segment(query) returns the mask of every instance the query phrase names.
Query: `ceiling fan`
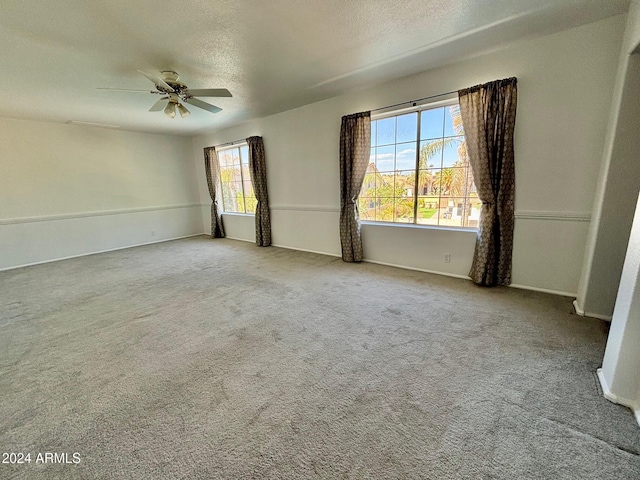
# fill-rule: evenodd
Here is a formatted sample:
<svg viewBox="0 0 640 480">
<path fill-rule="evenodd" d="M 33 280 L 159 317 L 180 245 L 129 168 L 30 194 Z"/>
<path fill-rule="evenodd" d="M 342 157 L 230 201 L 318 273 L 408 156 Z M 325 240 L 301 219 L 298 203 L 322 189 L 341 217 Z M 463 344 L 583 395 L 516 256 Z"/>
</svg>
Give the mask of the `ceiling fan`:
<svg viewBox="0 0 640 480">
<path fill-rule="evenodd" d="M 184 106 L 184 103 L 203 109 L 212 113 L 216 113 L 222 110 L 221 108 L 203 101 L 194 97 L 232 97 L 232 94 L 226 89 L 194 89 L 190 90 L 185 84 L 178 80 L 179 74 L 174 71 L 164 71 L 160 72 L 160 76 L 139 70 L 138 72 L 154 83 L 156 89 L 149 92 L 150 93 L 164 96 L 152 106 L 149 111 L 153 112 L 162 110 L 169 118 L 176 118 L 176 110 L 180 113 L 181 117 L 185 117 L 190 114 L 189 110 Z M 118 89 L 108 88 L 100 88 L 107 90 L 142 92 L 148 92 L 144 90 Z"/>
</svg>

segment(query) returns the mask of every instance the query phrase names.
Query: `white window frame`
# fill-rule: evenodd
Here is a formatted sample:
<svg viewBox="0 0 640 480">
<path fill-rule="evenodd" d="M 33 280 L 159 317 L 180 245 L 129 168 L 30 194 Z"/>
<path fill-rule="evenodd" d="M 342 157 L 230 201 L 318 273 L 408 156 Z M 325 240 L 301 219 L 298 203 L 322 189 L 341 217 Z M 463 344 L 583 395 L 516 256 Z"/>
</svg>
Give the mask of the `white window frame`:
<svg viewBox="0 0 640 480">
<path fill-rule="evenodd" d="M 413 194 L 416 205 L 414 208 L 414 219 L 413 223 L 400 222 L 385 220 L 361 220 L 361 224 L 371 225 L 388 226 L 404 228 L 432 229 L 458 231 L 471 231 L 476 232 L 479 227 L 473 226 L 439 225 L 421 224 L 417 223 L 417 202 L 418 196 L 416 192 L 418 188 L 417 178 Z M 415 104 L 409 107 L 405 108 L 391 110 L 371 115 L 371 121 L 375 121 L 398 116 L 414 112 L 418 112 L 418 118 L 417 129 L 419 138 L 420 126 L 420 112 L 427 110 L 460 104 L 457 95 L 446 99 L 419 104 Z M 416 139 L 417 153 L 415 168 L 417 177 L 418 167 L 418 160 L 420 152 L 420 139 Z"/>
<path fill-rule="evenodd" d="M 216 151 L 218 162 L 218 166 L 220 173 L 219 189 L 222 206 L 222 214 L 226 215 L 255 216 L 255 213 L 248 213 L 247 211 L 245 187 L 244 176 L 242 166 L 242 148 L 249 145 L 245 142 L 240 142 L 229 145 L 226 145 L 222 147 L 216 147 Z M 222 167 L 220 164 L 220 153 L 233 149 L 238 149 L 240 158 L 240 173 L 244 206 L 245 212 L 226 211 L 225 206 L 222 173 Z M 249 161 L 247 157 L 247 166 Z"/>
</svg>

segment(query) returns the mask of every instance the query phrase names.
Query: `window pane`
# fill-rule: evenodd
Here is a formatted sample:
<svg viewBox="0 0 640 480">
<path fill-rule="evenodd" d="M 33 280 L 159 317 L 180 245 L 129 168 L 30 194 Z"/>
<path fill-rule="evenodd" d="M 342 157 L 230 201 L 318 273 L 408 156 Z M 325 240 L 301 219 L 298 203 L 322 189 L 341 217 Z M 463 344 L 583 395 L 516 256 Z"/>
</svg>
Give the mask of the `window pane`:
<svg viewBox="0 0 640 480">
<path fill-rule="evenodd" d="M 245 196 L 252 196 L 256 197 L 254 192 L 253 187 L 251 180 L 249 180 L 247 176 L 245 179 L 243 183 L 243 191 Z"/>
<path fill-rule="evenodd" d="M 236 210 L 234 211 L 241 213 L 245 213 L 244 201 L 243 196 L 242 186 L 242 182 L 235 181 L 237 182 L 231 182 L 229 183 L 231 194 L 234 198 L 234 202 L 236 206 Z"/>
<path fill-rule="evenodd" d="M 427 195 L 425 196 L 439 195 L 440 185 L 440 169 L 428 169 L 426 170 L 420 170 L 418 174 L 418 195 Z"/>
<path fill-rule="evenodd" d="M 246 195 L 245 198 L 246 213 L 253 214 L 255 214 L 256 209 L 257 205 L 257 200 L 255 196 L 251 195 Z"/>
<path fill-rule="evenodd" d="M 481 202 L 476 195 L 469 195 L 469 214 L 467 219 L 468 223 L 466 226 L 471 227 L 477 228 L 479 223 L 480 213 L 482 206 Z"/>
<path fill-rule="evenodd" d="M 244 164 L 248 165 L 249 161 L 248 146 L 242 146 L 240 148 L 241 162 Z"/>
<path fill-rule="evenodd" d="M 444 139 L 443 158 L 443 167 L 458 166 L 465 166 L 467 160 L 466 149 L 466 145 L 464 142 L 464 137 L 450 137 Z"/>
<path fill-rule="evenodd" d="M 234 170 L 234 181 L 241 183 L 242 183 L 242 180 L 240 164 L 239 163 L 235 165 Z"/>
<path fill-rule="evenodd" d="M 218 157 L 220 166 L 222 168 L 226 167 L 230 167 L 232 164 L 232 157 L 229 151 L 225 150 L 218 153 Z"/>
<path fill-rule="evenodd" d="M 240 164 L 240 157 L 239 148 L 233 148 L 226 151 L 231 155 L 234 166 L 239 166 Z"/>
<path fill-rule="evenodd" d="M 453 190 L 455 189 L 454 182 L 455 176 L 456 178 L 455 172 L 459 169 L 453 168 L 442 168 L 440 175 L 440 195 L 452 195 L 454 194 Z"/>
<path fill-rule="evenodd" d="M 237 211 L 237 206 L 235 202 L 235 197 L 232 193 L 231 188 L 229 183 L 222 183 L 223 208 L 224 212 L 233 212 Z"/>
<path fill-rule="evenodd" d="M 440 168 L 442 164 L 442 159 L 444 140 L 442 139 L 435 139 L 437 140 L 422 141 L 421 144 L 419 164 L 421 169 L 430 168 Z"/>
<path fill-rule="evenodd" d="M 471 213 L 471 203 L 467 198 L 466 202 L 464 197 L 442 197 L 441 202 L 442 207 L 440 211 L 440 225 L 460 227 L 468 225 L 469 217 Z"/>
<path fill-rule="evenodd" d="M 401 197 L 405 198 L 407 197 L 412 198 L 415 193 L 414 189 L 415 185 L 415 170 L 405 170 L 396 172 L 395 181 L 395 197 L 397 198 Z"/>
<path fill-rule="evenodd" d="M 426 225 L 438 225 L 439 196 L 418 196 L 418 206 L 416 223 Z"/>
<path fill-rule="evenodd" d="M 361 189 L 360 193 L 360 197 L 368 197 L 375 196 L 376 184 L 376 180 L 378 173 L 374 163 L 370 163 L 367 168 Z"/>
<path fill-rule="evenodd" d="M 395 201 L 394 217 L 394 221 L 398 222 L 407 223 L 413 223 L 414 213 L 414 198 L 396 198 Z"/>
<path fill-rule="evenodd" d="M 444 189 L 447 184 L 443 185 L 443 178 L 447 175 L 443 173 L 443 169 L 429 169 L 428 171 L 431 173 L 433 180 L 431 191 L 430 190 L 429 195 L 441 195 L 446 193 Z"/>
<path fill-rule="evenodd" d="M 403 170 L 415 168 L 416 154 L 415 141 L 410 143 L 396 144 L 396 159 L 395 170 Z"/>
<path fill-rule="evenodd" d="M 240 171 L 238 166 L 234 166 L 232 165 L 221 168 L 221 178 L 222 182 L 231 182 L 240 181 Z"/>
<path fill-rule="evenodd" d="M 396 143 L 407 142 L 415 142 L 417 135 L 417 113 L 415 112 L 410 114 L 402 115 L 397 117 L 396 136 Z"/>
<path fill-rule="evenodd" d="M 444 107 L 421 111 L 421 119 L 420 138 L 425 140 L 430 139 L 441 138 L 443 135 L 444 113 Z"/>
<path fill-rule="evenodd" d="M 454 223 L 452 219 L 455 204 L 454 203 L 454 199 L 448 196 L 441 196 L 440 200 L 439 219 L 439 225 L 450 226 Z"/>
<path fill-rule="evenodd" d="M 391 197 L 395 196 L 395 176 L 394 172 L 381 172 L 376 178 L 376 197 Z"/>
<path fill-rule="evenodd" d="M 220 169 L 222 183 L 223 182 L 233 181 L 234 172 L 233 174 L 234 170 L 232 166 L 226 166 L 222 167 L 222 165 Z"/>
<path fill-rule="evenodd" d="M 358 202 L 359 211 L 359 215 L 361 220 L 375 220 L 376 206 L 375 197 L 359 197 Z"/>
<path fill-rule="evenodd" d="M 453 198 L 454 203 L 453 218 L 456 222 L 455 226 L 467 226 L 468 222 L 468 217 L 470 213 L 470 203 L 468 199 L 462 197 L 458 198 Z"/>
<path fill-rule="evenodd" d="M 387 221 L 392 222 L 394 217 L 394 198 L 382 198 L 378 197 L 376 200 L 377 205 L 376 208 L 376 221 Z"/>
<path fill-rule="evenodd" d="M 389 146 L 379 147 L 376 148 L 376 167 L 379 172 L 388 172 L 394 170 L 395 148 L 394 144 Z"/>
<path fill-rule="evenodd" d="M 383 119 L 377 121 L 377 145 L 389 145 L 395 143 L 395 117 L 392 117 Z"/>
<path fill-rule="evenodd" d="M 249 168 L 248 164 L 243 164 L 242 167 L 242 179 L 246 182 L 251 182 L 251 177 Z"/>
<path fill-rule="evenodd" d="M 463 167 L 455 167 L 443 169 L 442 180 L 442 189 L 445 194 L 453 196 L 461 196 L 466 195 L 469 186 L 467 183 L 467 176 L 468 170 Z"/>
<path fill-rule="evenodd" d="M 464 135 L 464 131 L 461 118 L 459 105 L 453 105 L 445 108 L 444 129 L 444 136 L 455 136 Z"/>
</svg>

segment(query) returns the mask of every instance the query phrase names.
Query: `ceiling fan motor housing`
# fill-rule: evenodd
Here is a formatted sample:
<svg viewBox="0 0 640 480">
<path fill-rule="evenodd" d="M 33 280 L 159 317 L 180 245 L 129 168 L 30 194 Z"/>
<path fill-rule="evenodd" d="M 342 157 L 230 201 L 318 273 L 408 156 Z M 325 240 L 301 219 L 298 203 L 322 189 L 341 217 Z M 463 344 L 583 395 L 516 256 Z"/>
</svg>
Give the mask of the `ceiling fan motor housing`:
<svg viewBox="0 0 640 480">
<path fill-rule="evenodd" d="M 164 81 L 170 86 L 174 89 L 175 93 L 182 97 L 183 92 L 182 91 L 187 89 L 186 85 L 178 80 L 179 74 L 174 71 L 162 71 L 161 74 Z M 169 93 L 162 86 L 156 85 L 156 88 L 164 93 Z"/>
</svg>

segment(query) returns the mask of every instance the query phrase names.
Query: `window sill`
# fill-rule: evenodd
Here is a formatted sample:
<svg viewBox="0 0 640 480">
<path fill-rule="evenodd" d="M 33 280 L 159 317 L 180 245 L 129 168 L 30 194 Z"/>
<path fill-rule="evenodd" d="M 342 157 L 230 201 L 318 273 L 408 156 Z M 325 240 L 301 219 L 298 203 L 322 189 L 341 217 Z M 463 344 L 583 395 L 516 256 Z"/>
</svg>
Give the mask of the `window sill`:
<svg viewBox="0 0 640 480">
<path fill-rule="evenodd" d="M 399 228 L 406 228 L 413 229 L 426 230 L 447 231 L 456 232 L 477 233 L 479 229 L 472 227 L 452 227 L 446 226 L 426 225 L 410 224 L 406 223 L 382 222 L 361 221 L 361 225 L 371 226 L 375 226 Z"/>
<path fill-rule="evenodd" d="M 234 212 L 223 212 L 222 211 L 221 216 L 230 216 L 249 217 L 255 217 L 255 214 L 251 214 Z"/>
</svg>

